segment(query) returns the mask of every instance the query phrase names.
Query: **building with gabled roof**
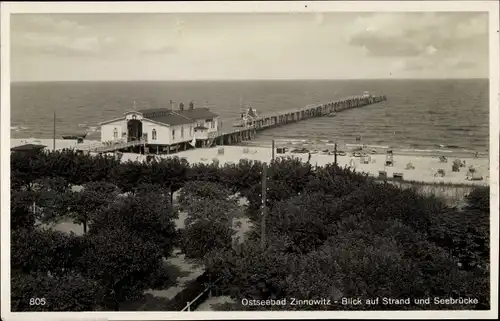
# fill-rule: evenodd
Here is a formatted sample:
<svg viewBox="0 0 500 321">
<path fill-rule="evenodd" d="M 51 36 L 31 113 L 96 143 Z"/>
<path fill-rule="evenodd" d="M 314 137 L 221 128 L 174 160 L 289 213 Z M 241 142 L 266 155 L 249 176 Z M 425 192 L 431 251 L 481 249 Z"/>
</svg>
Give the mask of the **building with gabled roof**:
<svg viewBox="0 0 500 321">
<path fill-rule="evenodd" d="M 113 144 L 129 142 L 140 141 L 153 152 L 163 152 L 171 150 L 185 149 L 194 142 L 201 144 L 209 139 L 211 133 L 219 131 L 219 116 L 211 111 L 207 107 L 195 108 L 191 101 L 188 108 L 184 108 L 184 104 L 180 103 L 178 108 L 174 110 L 171 103 L 171 108 L 155 108 L 134 110 L 126 112 L 121 117 L 100 123 L 101 127 L 101 142 L 108 144 Z"/>
</svg>

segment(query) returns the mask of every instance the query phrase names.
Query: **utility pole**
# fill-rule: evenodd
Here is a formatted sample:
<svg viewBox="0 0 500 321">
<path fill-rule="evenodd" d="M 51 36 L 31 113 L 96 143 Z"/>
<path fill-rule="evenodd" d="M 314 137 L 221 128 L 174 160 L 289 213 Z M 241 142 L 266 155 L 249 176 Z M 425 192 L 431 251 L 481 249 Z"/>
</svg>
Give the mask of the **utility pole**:
<svg viewBox="0 0 500 321">
<path fill-rule="evenodd" d="M 274 163 L 275 155 L 275 141 L 273 138 L 272 143 L 272 160 Z"/>
<path fill-rule="evenodd" d="M 266 202 L 267 198 L 267 164 L 263 162 L 262 173 L 262 191 L 261 195 L 262 199 L 262 208 L 261 229 L 261 249 L 263 250 L 265 249 L 266 241 L 265 236 L 266 238 L 266 228 L 267 210 L 267 206 Z"/>
<path fill-rule="evenodd" d="M 337 143 L 335 143 L 334 146 L 334 164 L 337 165 Z"/>
<path fill-rule="evenodd" d="M 53 151 L 55 151 L 56 147 L 56 113 L 54 110 L 53 123 Z"/>
</svg>

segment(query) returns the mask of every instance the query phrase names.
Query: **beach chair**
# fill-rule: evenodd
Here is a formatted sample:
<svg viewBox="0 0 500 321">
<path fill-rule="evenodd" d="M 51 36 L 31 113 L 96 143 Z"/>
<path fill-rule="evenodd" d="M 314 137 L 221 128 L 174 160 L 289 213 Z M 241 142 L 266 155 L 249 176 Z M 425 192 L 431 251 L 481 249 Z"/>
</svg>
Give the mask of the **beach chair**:
<svg viewBox="0 0 500 321">
<path fill-rule="evenodd" d="M 379 172 L 378 177 L 381 179 L 387 179 L 387 172 L 385 171 L 379 171 L 378 174 Z"/>
<path fill-rule="evenodd" d="M 448 161 L 447 157 L 443 156 L 442 155 L 439 159 L 441 163 L 447 163 Z"/>
<path fill-rule="evenodd" d="M 480 181 L 484 179 L 482 175 L 481 176 L 478 172 L 474 172 L 470 177 L 470 180 L 473 181 Z"/>
<path fill-rule="evenodd" d="M 483 178 L 477 171 L 473 166 L 470 166 L 468 171 L 466 175 L 466 179 L 469 180 L 474 181 L 483 180 Z"/>
<path fill-rule="evenodd" d="M 396 180 L 403 180 L 403 173 L 393 173 L 393 179 Z"/>
<path fill-rule="evenodd" d="M 388 150 L 386 153 L 385 167 L 386 166 L 394 166 L 393 154 L 392 150 Z"/>
<path fill-rule="evenodd" d="M 364 155 L 362 158 L 362 162 L 363 164 L 367 164 L 371 163 L 371 156 L 369 155 Z"/>
<path fill-rule="evenodd" d="M 462 161 L 459 159 L 457 159 L 453 161 L 452 168 L 452 172 L 459 172 L 461 167 L 462 167 Z"/>
<path fill-rule="evenodd" d="M 406 166 L 406 170 L 414 170 L 415 168 L 415 167 L 410 161 Z"/>
<path fill-rule="evenodd" d="M 244 147 L 243 149 L 243 153 L 246 154 L 250 153 L 249 152 L 249 148 L 248 147 Z"/>
<path fill-rule="evenodd" d="M 222 147 L 220 148 L 218 148 L 218 150 L 217 154 L 220 155 L 224 155 L 224 148 Z"/>
<path fill-rule="evenodd" d="M 436 173 L 435 172 L 434 177 L 445 177 L 446 173 L 445 175 L 445 170 L 443 169 L 438 169 Z"/>
</svg>

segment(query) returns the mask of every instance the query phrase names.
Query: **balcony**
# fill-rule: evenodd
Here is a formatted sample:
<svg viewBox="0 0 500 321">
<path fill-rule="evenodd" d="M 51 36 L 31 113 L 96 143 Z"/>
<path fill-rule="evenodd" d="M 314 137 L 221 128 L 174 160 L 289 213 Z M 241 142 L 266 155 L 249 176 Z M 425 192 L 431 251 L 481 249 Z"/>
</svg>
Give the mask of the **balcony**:
<svg viewBox="0 0 500 321">
<path fill-rule="evenodd" d="M 194 137 L 201 140 L 208 139 L 209 137 L 208 128 L 203 126 L 198 126 L 194 128 Z"/>
</svg>

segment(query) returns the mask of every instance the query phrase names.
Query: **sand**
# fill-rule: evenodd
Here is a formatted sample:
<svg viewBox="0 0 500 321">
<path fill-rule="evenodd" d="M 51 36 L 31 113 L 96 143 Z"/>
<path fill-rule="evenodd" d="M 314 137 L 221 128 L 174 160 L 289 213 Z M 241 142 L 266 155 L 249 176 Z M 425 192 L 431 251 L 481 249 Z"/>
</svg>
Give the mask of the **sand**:
<svg viewBox="0 0 500 321">
<path fill-rule="evenodd" d="M 368 173 L 375 176 L 379 176 L 379 171 L 386 171 L 389 178 L 395 173 L 402 173 L 404 181 L 418 181 L 426 183 L 444 183 L 478 185 L 489 185 L 489 158 L 459 158 L 467 163 L 466 167 L 462 167 L 459 172 L 452 172 L 452 163 L 455 158 L 450 155 L 447 163 L 441 163 L 438 156 L 420 155 L 394 155 L 394 166 L 384 167 L 386 156 L 382 154 L 371 155 L 371 163 L 363 164 L 360 157 L 352 157 L 349 152 L 346 156 L 338 156 L 337 162 L 341 166 L 350 166 L 352 161 L 356 171 Z M 269 162 L 272 156 L 271 148 L 265 147 L 223 146 L 223 154 L 218 153 L 219 147 L 194 149 L 170 155 L 163 155 L 159 157 L 167 157 L 176 156 L 185 158 L 191 163 L 211 163 L 214 158 L 218 159 L 220 164 L 231 163 L 237 163 L 241 159 L 248 159 Z M 80 144 L 73 140 L 56 139 L 56 149 L 71 148 L 78 147 L 84 149 L 90 145 L 99 144 L 99 141 L 87 140 Z M 49 139 L 11 139 L 11 147 L 29 143 L 46 145 L 49 149 L 53 149 L 53 141 Z M 333 156 L 318 154 L 311 154 L 311 164 L 321 166 L 333 162 Z M 472 181 L 465 179 L 470 164 L 474 167 L 483 180 Z M 124 153 L 121 161 L 144 161 L 147 157 L 138 154 Z M 300 154 L 287 153 L 283 154 L 275 154 L 275 157 L 286 156 L 292 156 L 307 161 L 308 154 Z M 444 169 L 445 177 L 435 176 L 439 169 Z M 408 162 L 414 165 L 415 169 L 406 169 Z"/>
<path fill-rule="evenodd" d="M 355 170 L 359 172 L 363 172 L 378 176 L 379 171 L 386 171 L 389 178 L 395 173 L 402 173 L 404 180 L 417 181 L 428 183 L 445 183 L 479 185 L 485 185 L 489 184 L 489 159 L 485 158 L 460 158 L 466 161 L 467 166 L 460 169 L 460 172 L 452 172 L 452 163 L 455 158 L 449 157 L 447 163 L 441 163 L 438 157 L 427 156 L 393 155 L 394 166 L 385 166 L 386 156 L 382 154 L 378 155 L 371 155 L 371 162 L 367 164 L 363 164 L 360 157 L 351 157 L 349 152 L 347 156 L 338 156 L 337 161 L 340 166 L 349 166 L 353 162 Z M 265 162 L 270 162 L 272 155 L 271 148 L 260 147 L 223 146 L 223 154 L 218 153 L 219 148 L 199 149 L 180 152 L 174 155 L 184 157 L 191 163 L 201 162 L 206 163 L 211 163 L 216 157 L 220 164 L 231 163 L 236 163 L 241 159 L 245 159 L 257 160 Z M 311 164 L 321 166 L 333 162 L 333 156 L 329 155 L 311 154 Z M 465 180 L 469 165 L 473 165 L 476 170 L 484 179 L 481 181 L 475 181 Z M 292 156 L 307 161 L 308 154 L 300 154 L 286 153 L 284 154 L 275 154 L 275 157 Z M 445 171 L 445 177 L 436 177 L 435 174 L 440 168 Z M 406 169 L 408 163 L 412 163 L 415 169 Z"/>
</svg>

